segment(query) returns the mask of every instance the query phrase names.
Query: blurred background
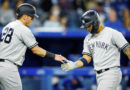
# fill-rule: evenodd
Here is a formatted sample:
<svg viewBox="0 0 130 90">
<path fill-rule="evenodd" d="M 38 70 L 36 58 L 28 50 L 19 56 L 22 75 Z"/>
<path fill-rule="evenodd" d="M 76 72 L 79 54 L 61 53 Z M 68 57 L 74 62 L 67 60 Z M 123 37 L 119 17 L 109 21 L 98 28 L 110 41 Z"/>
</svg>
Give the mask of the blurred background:
<svg viewBox="0 0 130 90">
<path fill-rule="evenodd" d="M 81 30 L 80 27 L 81 23 L 80 19 L 82 14 L 86 11 L 90 9 L 94 9 L 99 13 L 101 22 L 103 25 L 111 27 L 121 32 L 130 43 L 130 0 L 0 0 L 0 34 L 3 27 L 4 26 L 15 19 L 15 12 L 18 6 L 19 5 L 23 3 L 29 3 L 33 5 L 37 8 L 37 12 L 39 16 L 39 18 L 35 20 L 32 24 L 30 28 L 35 36 L 38 42 L 39 42 L 39 46 L 49 51 L 54 53 L 61 54 L 66 57 L 70 60 L 74 61 L 78 59 L 81 55 L 83 48 L 83 41 L 85 37 L 88 33 L 86 30 Z M 26 57 L 23 65 L 19 70 L 22 80 L 23 86 L 23 90 L 96 90 L 96 86 L 97 86 L 96 82 L 95 73 L 93 69 L 93 62 L 92 62 L 87 66 L 83 68 L 77 69 L 67 72 L 62 71 L 60 68 L 61 63 L 53 60 L 48 59 L 44 59 L 40 57 L 35 55 L 29 50 L 27 50 L 26 55 Z M 130 62 L 127 57 L 121 51 L 121 67 L 123 74 L 123 78 L 121 83 L 117 90 L 130 90 Z"/>
</svg>

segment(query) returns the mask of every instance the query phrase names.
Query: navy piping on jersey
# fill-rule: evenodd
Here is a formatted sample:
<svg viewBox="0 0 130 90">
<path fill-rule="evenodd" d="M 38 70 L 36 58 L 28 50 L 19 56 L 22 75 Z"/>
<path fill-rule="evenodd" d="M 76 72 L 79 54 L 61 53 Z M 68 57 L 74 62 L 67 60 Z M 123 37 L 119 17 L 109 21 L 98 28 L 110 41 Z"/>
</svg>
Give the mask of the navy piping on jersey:
<svg viewBox="0 0 130 90">
<path fill-rule="evenodd" d="M 129 47 L 130 47 L 129 43 L 126 43 L 125 45 L 120 48 L 123 50 L 123 52 Z"/>
<path fill-rule="evenodd" d="M 87 54 L 88 56 L 92 56 L 90 53 L 84 52 L 81 54 Z"/>
<path fill-rule="evenodd" d="M 30 49 L 36 46 L 37 45 L 38 45 L 37 41 L 36 43 L 29 47 Z"/>
</svg>

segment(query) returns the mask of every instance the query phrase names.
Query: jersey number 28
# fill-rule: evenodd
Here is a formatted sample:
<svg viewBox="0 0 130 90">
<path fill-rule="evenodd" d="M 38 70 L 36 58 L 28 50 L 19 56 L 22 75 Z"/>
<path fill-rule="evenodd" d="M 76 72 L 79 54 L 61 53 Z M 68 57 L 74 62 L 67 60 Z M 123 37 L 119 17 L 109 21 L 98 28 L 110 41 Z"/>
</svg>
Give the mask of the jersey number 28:
<svg viewBox="0 0 130 90">
<path fill-rule="evenodd" d="M 11 41 L 14 29 L 10 28 L 6 27 L 8 28 L 4 28 L 6 29 L 2 31 L 2 32 L 1 41 L 0 39 L 1 43 L 3 41 L 6 43 L 10 43 Z"/>
</svg>

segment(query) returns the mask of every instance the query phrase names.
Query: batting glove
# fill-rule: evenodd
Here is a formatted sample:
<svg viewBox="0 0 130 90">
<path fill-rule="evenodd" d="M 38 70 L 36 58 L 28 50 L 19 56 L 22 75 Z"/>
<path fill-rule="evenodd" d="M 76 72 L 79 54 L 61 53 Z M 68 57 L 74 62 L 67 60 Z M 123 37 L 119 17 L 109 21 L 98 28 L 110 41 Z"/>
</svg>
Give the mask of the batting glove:
<svg viewBox="0 0 130 90">
<path fill-rule="evenodd" d="M 77 68 L 76 62 L 73 62 L 69 60 L 68 61 L 67 59 L 65 64 L 61 64 L 61 68 L 66 71 L 67 71 Z"/>
</svg>

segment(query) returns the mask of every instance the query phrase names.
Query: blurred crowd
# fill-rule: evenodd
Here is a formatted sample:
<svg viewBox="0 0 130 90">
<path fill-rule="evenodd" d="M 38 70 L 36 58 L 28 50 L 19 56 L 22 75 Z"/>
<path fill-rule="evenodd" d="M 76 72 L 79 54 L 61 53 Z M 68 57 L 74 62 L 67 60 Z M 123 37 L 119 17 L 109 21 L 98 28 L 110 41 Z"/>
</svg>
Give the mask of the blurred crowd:
<svg viewBox="0 0 130 90">
<path fill-rule="evenodd" d="M 87 10 L 92 9 L 94 9 L 99 13 L 101 22 L 104 25 L 109 26 L 118 30 L 122 32 L 126 31 L 130 31 L 130 0 L 0 0 L 0 25 L 1 27 L 5 25 L 11 21 L 15 20 L 15 12 L 18 6 L 19 5 L 23 3 L 29 3 L 33 5 L 37 8 L 37 12 L 39 16 L 39 18 L 34 21 L 31 26 L 31 28 L 37 28 L 41 27 L 46 29 L 53 30 L 66 30 L 64 29 L 71 30 L 78 30 L 80 27 L 81 23 L 80 18 L 83 13 Z"/>
</svg>

